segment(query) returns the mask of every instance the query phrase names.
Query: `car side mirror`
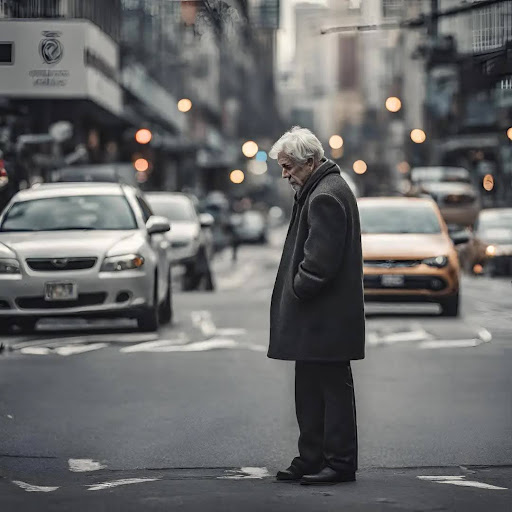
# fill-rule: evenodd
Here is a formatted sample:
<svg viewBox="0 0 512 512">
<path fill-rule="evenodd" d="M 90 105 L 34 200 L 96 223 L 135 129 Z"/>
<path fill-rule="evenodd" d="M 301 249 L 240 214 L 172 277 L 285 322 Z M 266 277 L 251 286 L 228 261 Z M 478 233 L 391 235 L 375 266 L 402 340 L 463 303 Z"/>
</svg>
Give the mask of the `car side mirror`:
<svg viewBox="0 0 512 512">
<path fill-rule="evenodd" d="M 210 214 L 208 213 L 203 213 L 199 215 L 199 217 L 200 223 L 202 228 L 207 228 L 213 226 L 213 225 L 215 221 L 214 217 Z"/>
<path fill-rule="evenodd" d="M 159 234 L 167 232 L 171 230 L 170 222 L 164 217 L 158 216 L 151 216 L 146 223 L 146 227 L 149 235 Z"/>
</svg>

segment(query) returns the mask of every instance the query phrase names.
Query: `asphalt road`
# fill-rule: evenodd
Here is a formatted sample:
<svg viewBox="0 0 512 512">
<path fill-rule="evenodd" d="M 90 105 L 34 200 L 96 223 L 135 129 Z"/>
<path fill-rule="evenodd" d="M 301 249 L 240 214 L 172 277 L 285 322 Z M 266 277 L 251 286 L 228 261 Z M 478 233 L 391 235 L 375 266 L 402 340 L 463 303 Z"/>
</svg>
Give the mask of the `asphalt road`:
<svg viewBox="0 0 512 512">
<path fill-rule="evenodd" d="M 243 246 L 235 264 L 225 252 L 214 262 L 218 291 L 175 294 L 175 323 L 154 335 L 135 333 L 131 323 L 42 323 L 36 336 L 14 336 L 2 339 L 5 348 L 0 356 L 0 510 L 203 510 L 341 510 L 509 510 L 512 499 L 512 289 L 510 279 L 464 278 L 462 316 L 457 319 L 438 318 L 436 306 L 367 306 L 368 358 L 353 364 L 358 410 L 360 450 L 360 470 L 357 483 L 315 489 L 272 482 L 275 470 L 287 466 L 296 453 L 297 430 L 293 405 L 293 364 L 266 359 L 270 293 L 280 255 L 282 232 L 275 232 L 269 246 Z"/>
</svg>

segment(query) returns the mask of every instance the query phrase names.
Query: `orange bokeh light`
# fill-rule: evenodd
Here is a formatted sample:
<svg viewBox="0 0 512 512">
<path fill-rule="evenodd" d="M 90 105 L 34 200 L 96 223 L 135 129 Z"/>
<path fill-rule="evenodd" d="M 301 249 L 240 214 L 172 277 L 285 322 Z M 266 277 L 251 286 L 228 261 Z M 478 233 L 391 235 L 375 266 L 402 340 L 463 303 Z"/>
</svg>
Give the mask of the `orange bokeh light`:
<svg viewBox="0 0 512 512">
<path fill-rule="evenodd" d="M 139 159 L 135 160 L 134 165 L 135 169 L 139 172 L 144 172 L 148 170 L 149 168 L 149 163 L 146 159 L 142 158 L 137 158 Z"/>
<path fill-rule="evenodd" d="M 140 129 L 136 132 L 135 137 L 136 141 L 140 144 L 147 144 L 151 141 L 152 137 L 152 132 L 148 129 L 142 128 L 144 129 Z"/>
</svg>

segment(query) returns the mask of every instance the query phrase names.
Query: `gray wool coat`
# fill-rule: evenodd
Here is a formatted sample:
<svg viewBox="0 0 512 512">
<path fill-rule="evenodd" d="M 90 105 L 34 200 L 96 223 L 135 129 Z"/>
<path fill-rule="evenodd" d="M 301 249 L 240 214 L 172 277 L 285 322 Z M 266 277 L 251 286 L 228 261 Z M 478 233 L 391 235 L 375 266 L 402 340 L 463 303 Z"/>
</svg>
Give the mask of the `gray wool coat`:
<svg viewBox="0 0 512 512">
<path fill-rule="evenodd" d="M 361 240 L 359 214 L 356 200 L 351 190 L 341 175 L 339 167 L 332 161 L 325 159 L 296 195 L 294 207 L 272 296 L 270 318 L 270 341 L 268 357 L 283 360 L 333 362 L 363 359 L 365 352 L 365 326 Z"/>
</svg>

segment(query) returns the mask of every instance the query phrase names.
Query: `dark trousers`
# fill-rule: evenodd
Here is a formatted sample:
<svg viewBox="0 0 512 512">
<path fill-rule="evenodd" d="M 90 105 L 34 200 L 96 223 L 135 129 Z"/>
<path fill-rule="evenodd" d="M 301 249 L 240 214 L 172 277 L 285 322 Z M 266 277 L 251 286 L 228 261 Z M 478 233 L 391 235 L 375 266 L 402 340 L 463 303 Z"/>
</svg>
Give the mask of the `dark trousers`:
<svg viewBox="0 0 512 512">
<path fill-rule="evenodd" d="M 296 361 L 295 392 L 296 412 L 300 433 L 298 445 L 300 456 L 295 458 L 292 464 L 307 473 L 315 473 L 328 466 L 337 471 L 357 471 L 357 432 L 354 388 L 350 362 L 334 363 L 321 363 Z"/>
</svg>

